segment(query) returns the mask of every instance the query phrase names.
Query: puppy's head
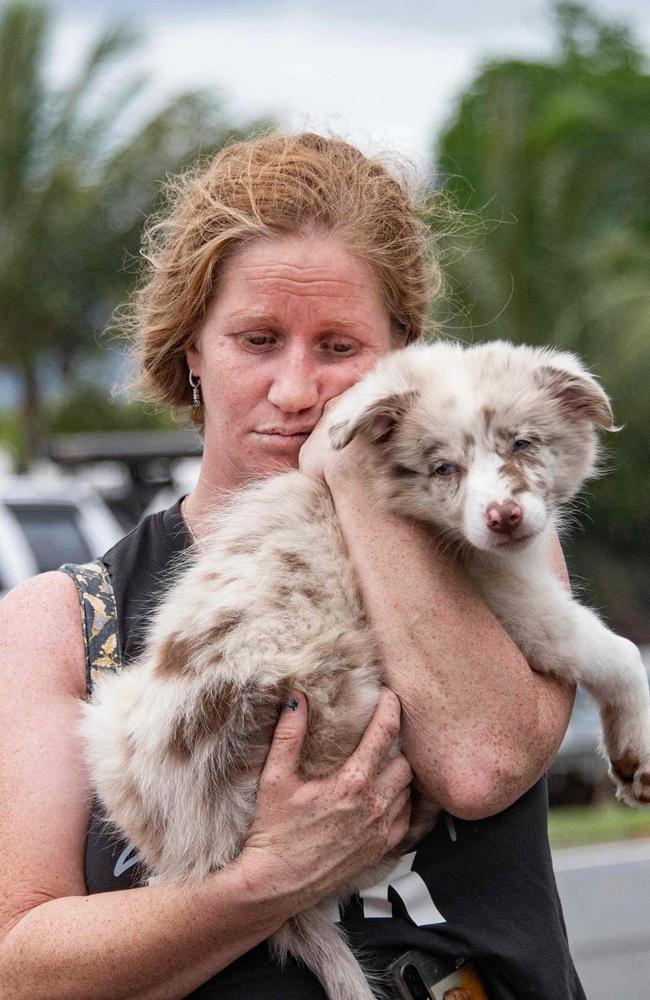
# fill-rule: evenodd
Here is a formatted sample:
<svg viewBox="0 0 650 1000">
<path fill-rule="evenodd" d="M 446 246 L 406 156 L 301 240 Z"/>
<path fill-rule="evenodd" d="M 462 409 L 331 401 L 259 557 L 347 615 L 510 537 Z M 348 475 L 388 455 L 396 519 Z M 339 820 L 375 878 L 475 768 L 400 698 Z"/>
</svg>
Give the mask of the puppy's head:
<svg viewBox="0 0 650 1000">
<path fill-rule="evenodd" d="M 447 343 L 410 347 L 385 357 L 373 372 L 345 394 L 330 416 L 330 439 L 334 448 L 343 448 L 357 436 L 365 440 L 377 491 L 392 509 L 436 525 L 456 539 L 486 550 L 512 551 L 540 533 L 557 505 L 571 498 L 587 477 L 596 473 L 597 443 L 595 428 L 614 429 L 609 401 L 600 386 L 572 354 L 494 342 L 467 349 Z"/>
</svg>

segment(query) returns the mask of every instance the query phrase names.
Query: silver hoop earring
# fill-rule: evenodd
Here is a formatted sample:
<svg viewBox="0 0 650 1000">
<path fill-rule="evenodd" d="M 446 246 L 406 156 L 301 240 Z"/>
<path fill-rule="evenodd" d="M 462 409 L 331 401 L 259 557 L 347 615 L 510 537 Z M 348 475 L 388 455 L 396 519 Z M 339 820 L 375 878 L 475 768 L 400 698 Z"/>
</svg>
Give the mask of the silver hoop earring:
<svg viewBox="0 0 650 1000">
<path fill-rule="evenodd" d="M 201 404 L 200 385 L 200 376 L 194 376 L 193 370 L 190 367 L 189 372 L 189 382 L 192 389 L 192 404 L 194 408 L 198 408 Z"/>
</svg>

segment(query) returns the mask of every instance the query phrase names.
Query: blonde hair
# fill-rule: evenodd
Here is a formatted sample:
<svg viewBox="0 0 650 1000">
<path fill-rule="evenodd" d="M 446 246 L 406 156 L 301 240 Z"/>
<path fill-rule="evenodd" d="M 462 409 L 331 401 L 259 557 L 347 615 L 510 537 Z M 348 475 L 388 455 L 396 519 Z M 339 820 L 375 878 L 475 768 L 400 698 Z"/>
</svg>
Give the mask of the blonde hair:
<svg viewBox="0 0 650 1000">
<path fill-rule="evenodd" d="M 387 169 L 378 157 L 367 157 L 345 140 L 308 133 L 291 135 L 274 132 L 227 146 L 206 165 L 202 163 L 168 182 L 163 210 L 146 225 L 143 240 L 144 272 L 124 317 L 139 369 L 137 385 L 144 398 L 180 408 L 192 405 L 185 355 L 217 289 L 224 265 L 237 250 L 252 241 L 290 234 L 328 233 L 338 236 L 357 259 L 368 264 L 376 276 L 398 341 L 405 344 L 422 337 L 427 320 L 427 308 L 438 292 L 441 281 L 430 231 L 420 217 L 405 170 L 400 177 Z M 203 425 L 202 406 L 191 411 L 194 422 Z"/>
</svg>

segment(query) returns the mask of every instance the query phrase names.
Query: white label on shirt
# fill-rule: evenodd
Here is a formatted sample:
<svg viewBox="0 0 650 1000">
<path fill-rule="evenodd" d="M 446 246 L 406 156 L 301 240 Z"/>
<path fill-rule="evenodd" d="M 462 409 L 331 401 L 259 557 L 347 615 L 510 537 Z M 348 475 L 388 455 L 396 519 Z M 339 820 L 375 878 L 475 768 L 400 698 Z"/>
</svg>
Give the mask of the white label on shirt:
<svg viewBox="0 0 650 1000">
<path fill-rule="evenodd" d="M 425 883 L 421 876 L 412 870 L 415 851 L 401 857 L 385 880 L 359 892 L 365 918 L 389 918 L 393 916 L 392 905 L 388 898 L 389 886 L 400 897 L 410 919 L 418 926 L 440 923 L 444 923 L 445 919 L 437 908 Z"/>
</svg>

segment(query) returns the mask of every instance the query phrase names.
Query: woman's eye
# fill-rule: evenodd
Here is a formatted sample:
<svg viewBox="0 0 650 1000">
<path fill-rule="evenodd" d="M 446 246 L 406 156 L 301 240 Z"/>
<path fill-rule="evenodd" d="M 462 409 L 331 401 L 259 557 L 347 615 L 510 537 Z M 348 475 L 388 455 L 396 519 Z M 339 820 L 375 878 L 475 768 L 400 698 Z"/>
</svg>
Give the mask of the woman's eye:
<svg viewBox="0 0 650 1000">
<path fill-rule="evenodd" d="M 273 343 L 274 339 L 270 334 L 250 334 L 245 337 L 245 344 L 249 346 L 258 347 L 266 347 Z"/>
<path fill-rule="evenodd" d="M 434 471 L 434 475 L 442 477 L 448 477 L 452 475 L 456 472 L 456 466 L 452 464 L 448 463 L 441 463 Z"/>
<path fill-rule="evenodd" d="M 351 343 L 342 341 L 328 341 L 325 345 L 332 353 L 341 354 L 345 354 L 349 353 L 353 350 L 353 346 Z"/>
<path fill-rule="evenodd" d="M 516 439 L 513 445 L 513 452 L 516 452 L 524 450 L 529 447 L 531 441 L 524 439 Z"/>
</svg>

